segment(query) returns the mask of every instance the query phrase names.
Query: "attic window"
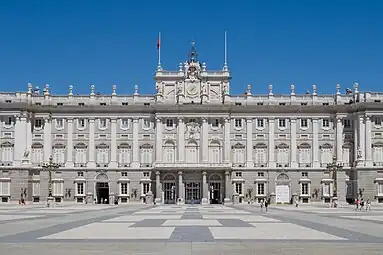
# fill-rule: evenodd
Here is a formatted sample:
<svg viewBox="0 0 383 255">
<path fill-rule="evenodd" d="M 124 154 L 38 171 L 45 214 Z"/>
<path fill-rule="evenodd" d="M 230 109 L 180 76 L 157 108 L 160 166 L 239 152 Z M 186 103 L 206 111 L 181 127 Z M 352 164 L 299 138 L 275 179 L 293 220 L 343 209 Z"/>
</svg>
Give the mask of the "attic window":
<svg viewBox="0 0 383 255">
<path fill-rule="evenodd" d="M 63 103 L 57 103 L 57 106 L 63 106 Z"/>
<path fill-rule="evenodd" d="M 243 105 L 239 102 L 236 102 L 235 105 Z"/>
<path fill-rule="evenodd" d="M 82 103 L 78 103 L 79 106 L 84 106 L 86 104 Z"/>
<path fill-rule="evenodd" d="M 35 103 L 35 105 L 39 105 L 38 106 L 42 104 L 40 102 L 36 102 L 38 103 Z"/>
<path fill-rule="evenodd" d="M 100 103 L 100 106 L 106 106 L 106 103 Z"/>
<path fill-rule="evenodd" d="M 123 107 L 124 106 L 127 106 L 128 104 L 128 102 L 122 102 Z"/>
<path fill-rule="evenodd" d="M 326 106 L 330 105 L 328 104 L 330 103 L 324 103 L 321 105 Z"/>
<path fill-rule="evenodd" d="M 374 100 L 375 103 L 380 103 L 382 101 L 380 100 Z"/>
<path fill-rule="evenodd" d="M 301 103 L 302 106 L 307 106 L 308 103 L 306 102 Z"/>
<path fill-rule="evenodd" d="M 280 106 L 282 106 L 286 105 L 286 103 L 279 103 Z"/>
<path fill-rule="evenodd" d="M 263 104 L 264 103 L 260 102 L 256 104 L 259 106 L 262 106 Z"/>
<path fill-rule="evenodd" d="M 150 103 L 144 103 L 145 106 L 150 106 Z"/>
<path fill-rule="evenodd" d="M 6 103 L 12 103 L 12 101 L 10 100 L 5 100 Z"/>
</svg>

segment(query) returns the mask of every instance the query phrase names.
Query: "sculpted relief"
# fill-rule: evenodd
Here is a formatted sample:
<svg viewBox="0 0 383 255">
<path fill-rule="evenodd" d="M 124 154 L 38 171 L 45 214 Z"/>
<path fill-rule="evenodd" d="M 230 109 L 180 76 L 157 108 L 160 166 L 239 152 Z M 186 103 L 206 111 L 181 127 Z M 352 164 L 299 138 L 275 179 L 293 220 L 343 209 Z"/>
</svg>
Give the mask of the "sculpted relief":
<svg viewBox="0 0 383 255">
<path fill-rule="evenodd" d="M 186 124 L 186 137 L 189 139 L 200 139 L 200 128 L 199 124 L 194 122 L 191 122 Z"/>
</svg>

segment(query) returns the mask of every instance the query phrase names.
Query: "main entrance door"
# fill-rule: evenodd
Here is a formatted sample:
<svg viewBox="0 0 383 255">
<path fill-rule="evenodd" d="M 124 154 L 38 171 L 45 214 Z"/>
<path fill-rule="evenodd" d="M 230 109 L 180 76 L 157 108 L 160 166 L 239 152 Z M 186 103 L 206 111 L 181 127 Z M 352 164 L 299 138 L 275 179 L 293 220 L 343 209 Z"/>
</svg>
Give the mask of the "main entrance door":
<svg viewBox="0 0 383 255">
<path fill-rule="evenodd" d="M 163 186 L 164 194 L 164 203 L 167 204 L 175 204 L 176 198 L 176 183 L 174 182 L 164 182 L 164 188 Z"/>
<path fill-rule="evenodd" d="M 190 204 L 199 204 L 201 199 L 201 183 L 199 182 L 189 182 L 185 183 L 185 203 Z"/>
<path fill-rule="evenodd" d="M 95 201 L 99 204 L 108 204 L 109 202 L 109 187 L 108 182 L 100 182 L 96 183 L 96 191 L 97 201 Z"/>
<path fill-rule="evenodd" d="M 276 202 L 279 203 L 289 203 L 290 201 L 290 192 L 289 185 L 282 185 L 280 184 L 276 186 Z"/>
<path fill-rule="evenodd" d="M 220 204 L 222 202 L 221 199 L 221 183 L 219 182 L 213 182 L 209 185 L 210 203 L 213 204 Z"/>
</svg>

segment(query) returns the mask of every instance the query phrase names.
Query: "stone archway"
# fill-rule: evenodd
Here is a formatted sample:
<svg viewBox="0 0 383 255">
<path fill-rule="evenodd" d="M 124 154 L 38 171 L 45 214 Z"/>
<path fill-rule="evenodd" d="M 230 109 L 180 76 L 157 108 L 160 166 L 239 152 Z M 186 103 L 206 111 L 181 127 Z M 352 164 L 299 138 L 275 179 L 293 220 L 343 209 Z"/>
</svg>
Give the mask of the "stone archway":
<svg viewBox="0 0 383 255">
<path fill-rule="evenodd" d="M 276 203 L 290 203 L 290 180 L 289 176 L 285 173 L 280 173 L 276 178 L 275 182 L 276 192 L 275 190 L 276 198 Z"/>
<path fill-rule="evenodd" d="M 95 178 L 95 199 L 97 204 L 109 204 L 109 191 L 110 193 L 109 186 L 109 178 L 107 174 L 105 173 L 99 173 Z"/>
</svg>

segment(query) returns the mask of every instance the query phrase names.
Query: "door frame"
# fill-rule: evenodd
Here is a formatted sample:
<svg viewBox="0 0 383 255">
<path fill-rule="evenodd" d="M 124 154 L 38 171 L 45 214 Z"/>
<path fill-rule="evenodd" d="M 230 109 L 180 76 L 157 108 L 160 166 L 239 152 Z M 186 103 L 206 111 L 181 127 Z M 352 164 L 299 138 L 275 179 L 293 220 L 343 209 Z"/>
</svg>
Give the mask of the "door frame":
<svg viewBox="0 0 383 255">
<path fill-rule="evenodd" d="M 202 199 L 201 194 L 202 196 L 202 181 L 200 180 L 187 180 L 189 181 L 185 181 L 184 184 L 185 189 L 184 192 L 185 196 L 184 198 L 185 204 L 200 204 Z M 187 190 L 189 190 L 189 188 L 187 188 L 187 185 L 191 183 L 198 183 L 199 188 L 192 187 L 191 190 L 198 190 L 199 198 L 195 200 L 194 199 L 194 198 L 190 200 L 187 199 Z M 193 191 L 192 194 L 194 193 Z"/>
</svg>

